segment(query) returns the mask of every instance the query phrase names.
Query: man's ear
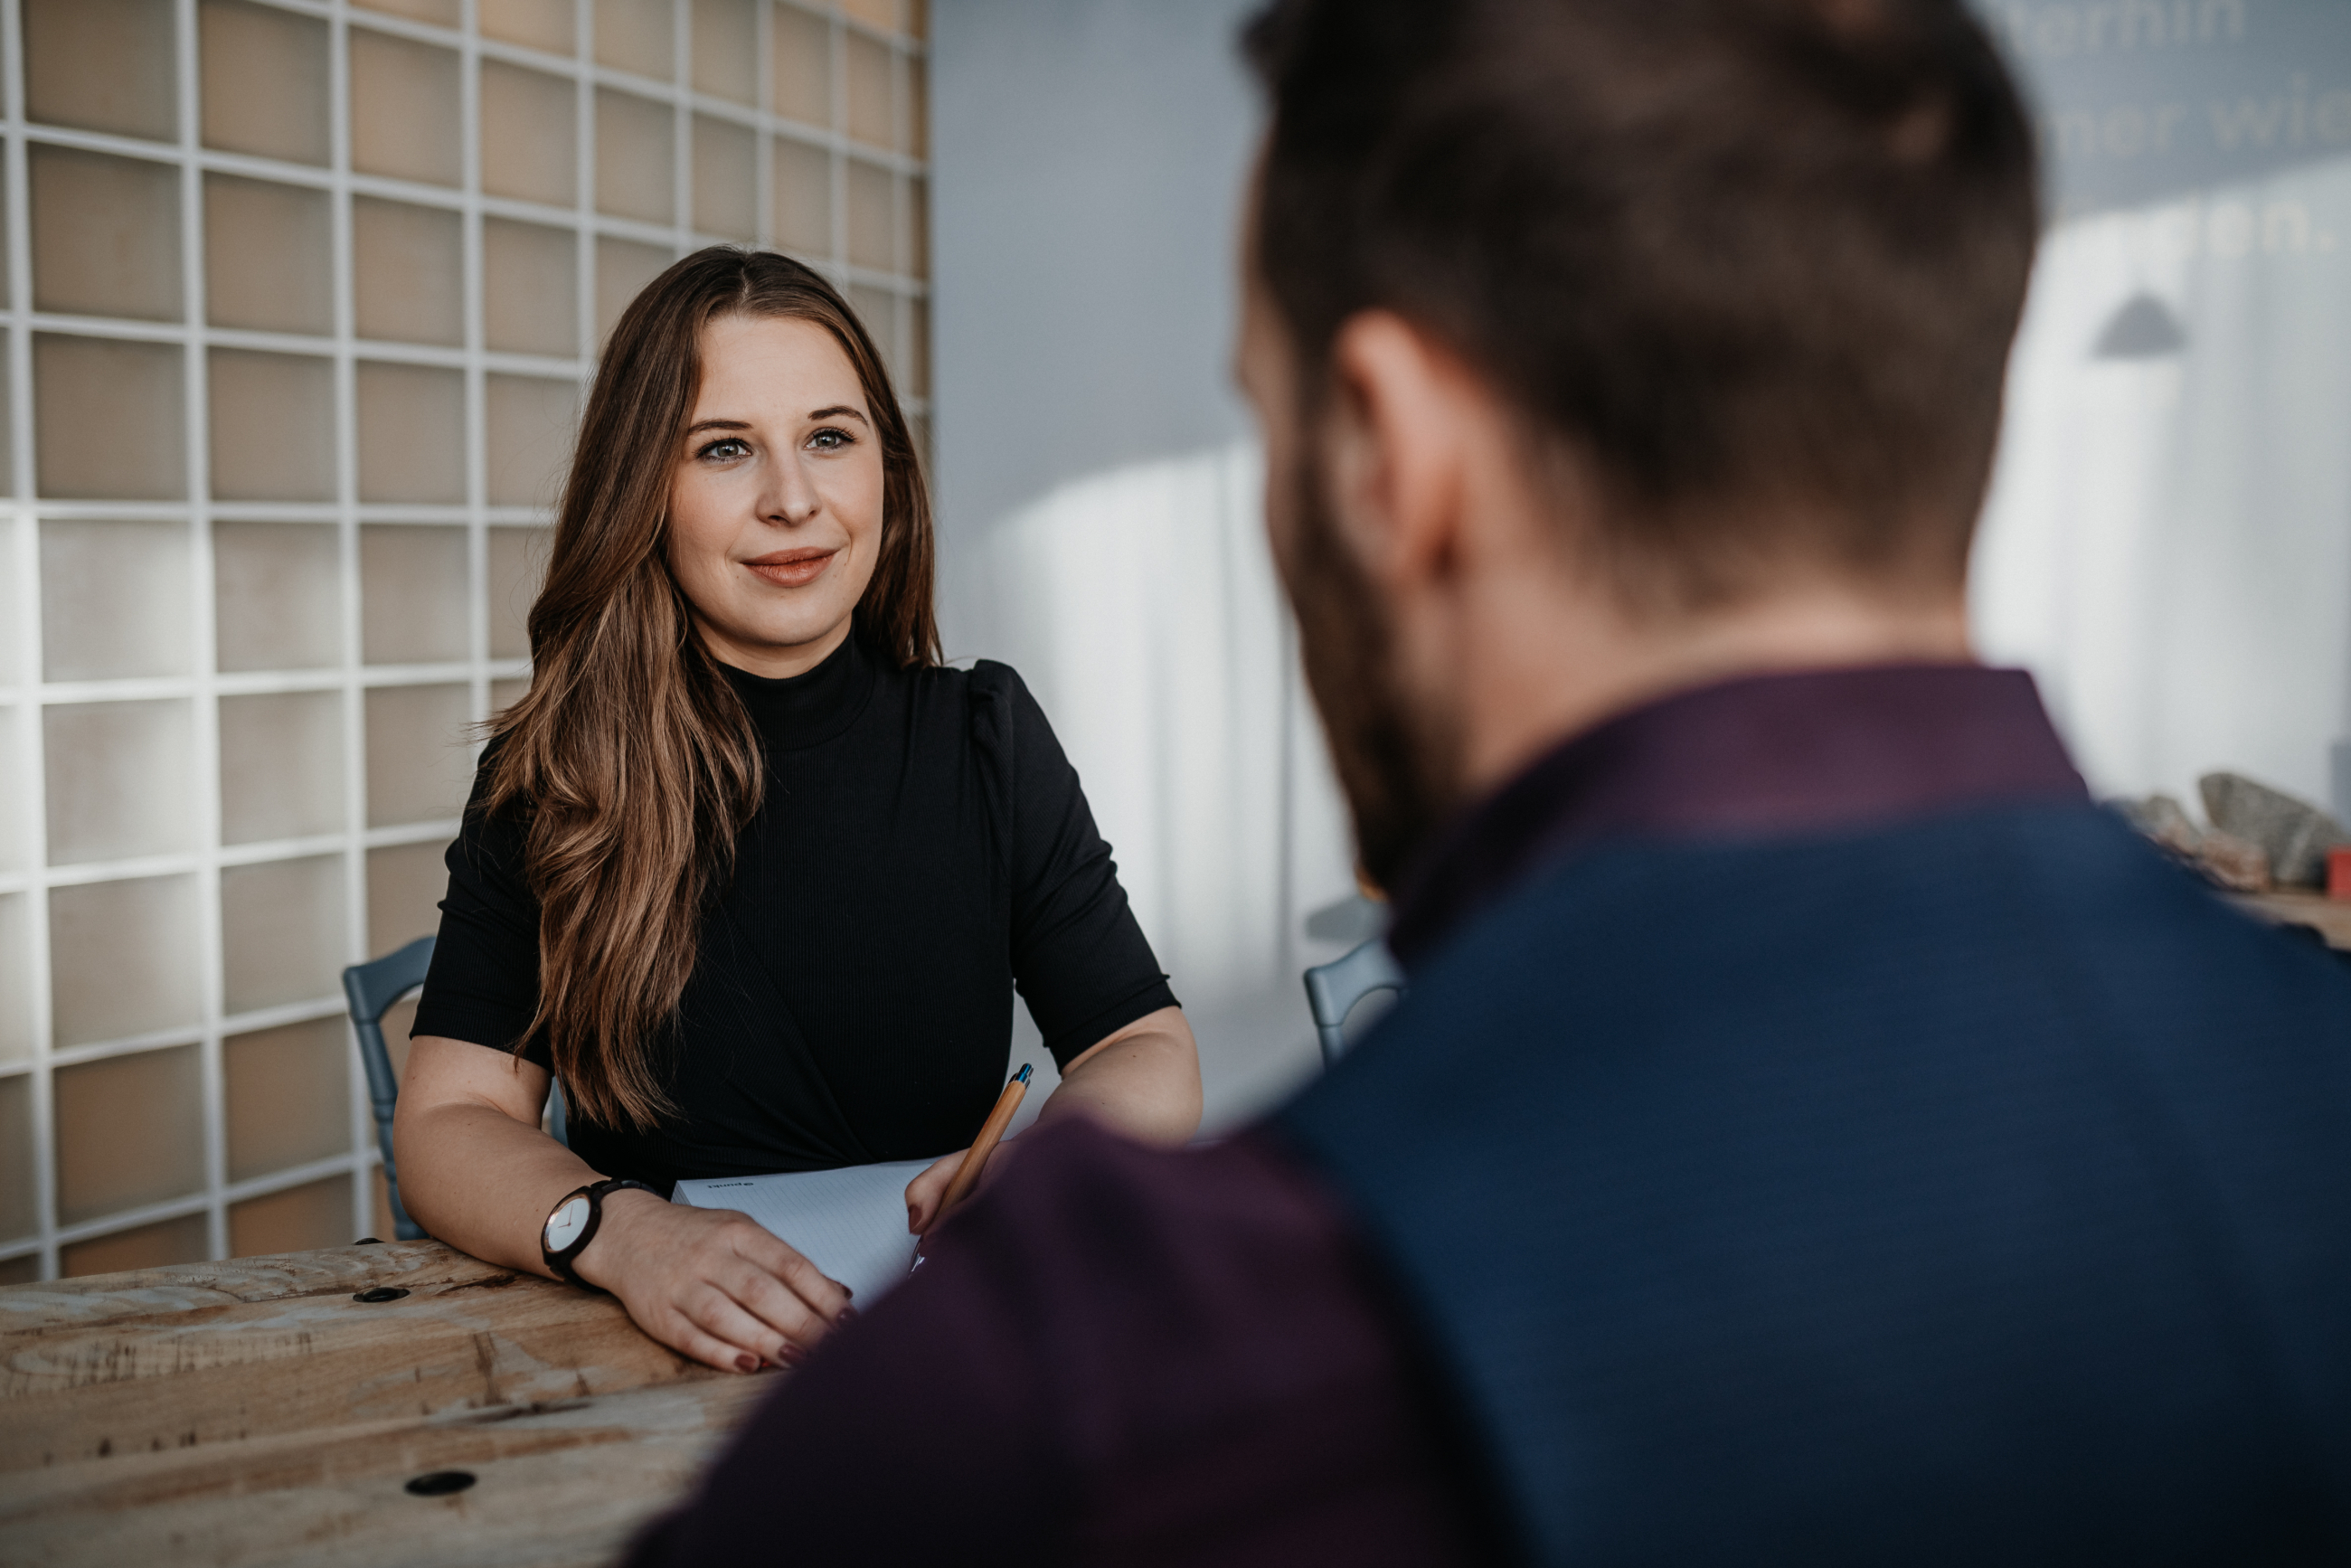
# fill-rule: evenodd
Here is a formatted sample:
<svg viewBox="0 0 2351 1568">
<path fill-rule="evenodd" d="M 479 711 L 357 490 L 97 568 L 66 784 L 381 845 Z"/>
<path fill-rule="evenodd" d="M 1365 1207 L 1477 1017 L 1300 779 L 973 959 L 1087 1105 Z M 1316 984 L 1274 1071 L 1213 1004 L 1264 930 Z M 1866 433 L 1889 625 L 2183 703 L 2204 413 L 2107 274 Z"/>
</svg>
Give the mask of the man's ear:
<svg viewBox="0 0 2351 1568">
<path fill-rule="evenodd" d="M 1485 398 L 1474 375 L 1450 350 L 1400 315 L 1370 309 L 1347 319 L 1333 338 L 1322 455 L 1334 519 L 1367 575 L 1392 587 L 1447 570 L 1458 546 L 1474 428 Z"/>
</svg>

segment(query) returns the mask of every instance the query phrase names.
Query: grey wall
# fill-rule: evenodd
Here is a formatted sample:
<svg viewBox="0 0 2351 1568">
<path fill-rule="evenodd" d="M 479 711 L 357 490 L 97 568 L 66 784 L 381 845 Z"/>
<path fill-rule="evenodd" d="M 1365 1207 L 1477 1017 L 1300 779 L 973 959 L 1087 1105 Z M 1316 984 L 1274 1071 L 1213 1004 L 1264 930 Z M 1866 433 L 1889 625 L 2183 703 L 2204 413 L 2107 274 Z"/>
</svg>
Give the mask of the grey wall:
<svg viewBox="0 0 2351 1568">
<path fill-rule="evenodd" d="M 948 563 L 949 641 L 967 626 L 956 562 L 993 522 L 1068 480 L 1146 459 L 1222 444 L 1247 433 L 1246 413 L 1228 384 L 1237 218 L 1259 111 L 1235 40 L 1255 0 L 934 0 L 932 57 L 937 498 Z"/>
</svg>

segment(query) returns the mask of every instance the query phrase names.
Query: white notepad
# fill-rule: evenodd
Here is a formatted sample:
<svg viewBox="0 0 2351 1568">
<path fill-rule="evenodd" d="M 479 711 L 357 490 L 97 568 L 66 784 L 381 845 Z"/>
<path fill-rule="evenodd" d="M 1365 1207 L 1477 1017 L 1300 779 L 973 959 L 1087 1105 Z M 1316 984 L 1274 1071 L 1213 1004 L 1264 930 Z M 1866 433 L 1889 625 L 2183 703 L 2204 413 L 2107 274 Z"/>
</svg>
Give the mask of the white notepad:
<svg viewBox="0 0 2351 1568">
<path fill-rule="evenodd" d="M 675 1184 L 673 1200 L 688 1206 L 741 1211 L 799 1251 L 829 1277 L 849 1287 L 862 1310 L 907 1276 L 917 1239 L 907 1232 L 904 1187 L 932 1162 L 917 1160 L 748 1177 L 680 1179 Z"/>
</svg>

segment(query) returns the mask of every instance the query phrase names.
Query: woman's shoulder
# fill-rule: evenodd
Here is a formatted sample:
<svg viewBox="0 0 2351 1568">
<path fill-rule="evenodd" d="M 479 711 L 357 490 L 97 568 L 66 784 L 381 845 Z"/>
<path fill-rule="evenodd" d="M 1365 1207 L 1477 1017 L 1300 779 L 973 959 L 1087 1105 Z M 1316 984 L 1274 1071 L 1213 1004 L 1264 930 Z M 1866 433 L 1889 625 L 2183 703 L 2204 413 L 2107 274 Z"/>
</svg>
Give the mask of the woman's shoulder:
<svg viewBox="0 0 2351 1568">
<path fill-rule="evenodd" d="M 967 664 L 955 664 L 904 669 L 895 674 L 911 687 L 918 702 L 946 710 L 965 709 L 974 723 L 1006 720 L 1019 709 L 1036 710 L 1036 702 L 1019 673 L 1008 664 L 987 659 L 976 659 Z"/>
</svg>

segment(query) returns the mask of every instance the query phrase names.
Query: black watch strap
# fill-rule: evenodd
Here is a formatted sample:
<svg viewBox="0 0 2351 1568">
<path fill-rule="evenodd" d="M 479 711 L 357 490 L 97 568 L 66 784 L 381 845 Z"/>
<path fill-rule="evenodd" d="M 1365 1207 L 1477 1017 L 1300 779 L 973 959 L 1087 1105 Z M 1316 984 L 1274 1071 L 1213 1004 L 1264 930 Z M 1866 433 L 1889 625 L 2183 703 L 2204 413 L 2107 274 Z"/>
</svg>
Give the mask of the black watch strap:
<svg viewBox="0 0 2351 1568">
<path fill-rule="evenodd" d="M 643 1182 L 628 1178 L 609 1178 L 575 1189 L 558 1203 L 542 1224 L 542 1255 L 550 1270 L 568 1282 L 591 1290 L 600 1289 L 578 1278 L 572 1263 L 594 1239 L 601 1226 L 602 1201 L 611 1192 L 632 1189 L 658 1193 L 657 1189 Z M 575 1200 L 585 1197 L 589 1207 L 584 1222 L 563 1247 L 549 1247 L 548 1232 L 558 1214 Z"/>
</svg>

